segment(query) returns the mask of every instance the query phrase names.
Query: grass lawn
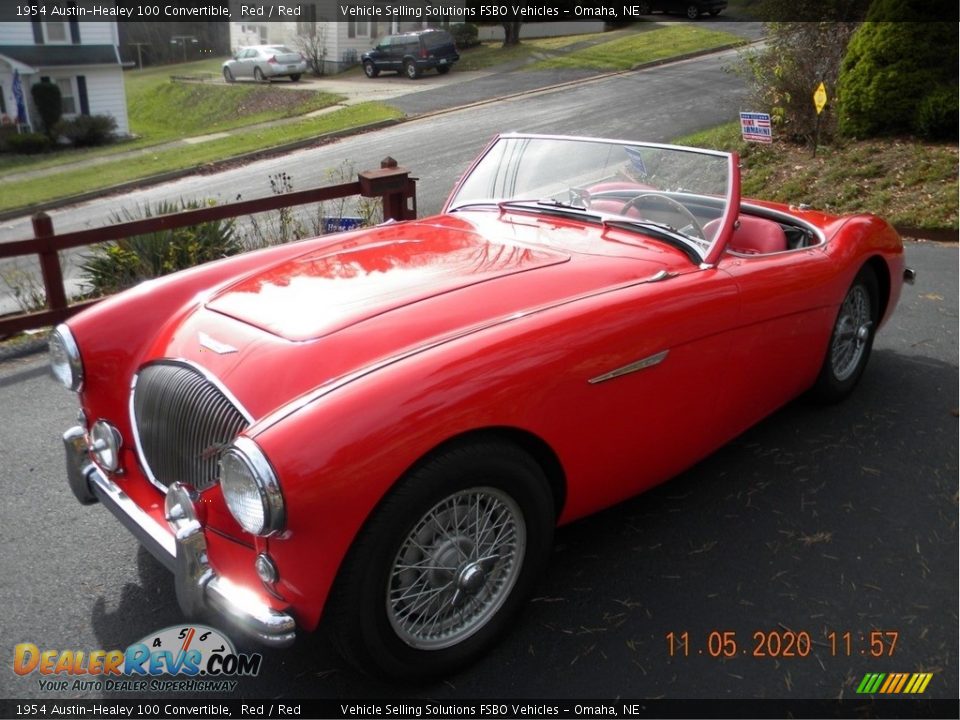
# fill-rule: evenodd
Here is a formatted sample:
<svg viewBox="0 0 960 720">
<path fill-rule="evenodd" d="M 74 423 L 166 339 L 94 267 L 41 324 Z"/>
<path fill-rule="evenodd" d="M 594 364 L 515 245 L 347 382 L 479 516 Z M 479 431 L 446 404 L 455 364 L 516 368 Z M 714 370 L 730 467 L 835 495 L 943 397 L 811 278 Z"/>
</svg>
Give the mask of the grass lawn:
<svg viewBox="0 0 960 720">
<path fill-rule="evenodd" d="M 732 44 L 743 44 L 743 39 L 729 33 L 702 29 L 688 24 L 677 24 L 628 35 L 551 58 L 543 59 L 531 65 L 527 69 L 576 68 L 602 70 L 626 70 L 638 64 Z"/>
<path fill-rule="evenodd" d="M 40 169 L 141 148 L 182 138 L 207 134 L 281 118 L 293 117 L 336 104 L 342 100 L 342 96 L 305 89 L 298 91 L 252 83 L 173 82 L 170 75 L 219 78 L 222 58 L 201 61 L 124 72 L 124 78 L 131 132 L 138 137 L 103 147 L 62 151 L 34 156 L 0 154 L 0 172 Z"/>
<path fill-rule="evenodd" d="M 150 69 L 129 71 L 124 76 L 131 130 L 134 134 L 157 141 L 162 141 L 206 134 L 271 120 L 300 115 L 332 105 L 343 100 L 342 96 L 305 89 L 301 91 L 272 87 L 273 84 L 290 83 L 285 79 L 267 84 L 240 82 L 229 85 L 219 82 L 188 82 L 171 80 L 171 75 L 201 78 L 210 75 L 219 81 L 222 59 L 216 59 Z"/>
<path fill-rule="evenodd" d="M 906 138 L 892 138 L 857 141 L 838 141 L 831 145 L 819 147 L 815 159 L 810 148 L 777 141 L 768 146 L 742 142 L 738 123 L 734 122 L 713 129 L 676 139 L 679 144 L 740 152 L 742 164 L 742 192 L 744 196 L 796 204 L 805 203 L 829 213 L 869 212 L 883 217 L 893 224 L 921 228 L 958 228 L 958 149 L 956 144 L 947 142 L 935 143 Z"/>
<path fill-rule="evenodd" d="M 603 37 L 604 33 L 589 34 L 524 40 L 520 45 L 504 48 L 500 41 L 492 41 L 484 42 L 479 46 L 461 51 L 461 58 L 456 66 L 456 70 L 479 70 L 502 64 L 528 60 L 546 52 L 558 50 L 573 44 L 587 40 Z"/>
<path fill-rule="evenodd" d="M 195 167 L 205 163 L 252 151 L 266 148 L 335 131 L 400 117 L 402 113 L 386 105 L 370 102 L 347 107 L 324 115 L 274 127 L 235 132 L 229 137 L 189 146 L 182 146 L 122 159 L 92 167 L 67 170 L 57 175 L 54 183 L 48 176 L 4 185 L 0 201 L 0 210 L 18 207 L 114 185 L 131 180 L 169 171 Z"/>
<path fill-rule="evenodd" d="M 560 68 L 580 68 L 600 70 L 625 70 L 641 63 L 714 47 L 743 42 L 742 38 L 723 32 L 705 30 L 685 24 L 662 27 L 650 26 L 650 30 L 628 33 L 600 33 L 525 40 L 518 46 L 503 48 L 501 42 L 484 42 L 481 46 L 462 51 L 457 67 L 461 70 L 479 70 L 502 64 L 527 62 L 523 69 L 537 70 Z M 598 40 L 603 42 L 581 49 L 567 50 L 571 45 Z M 606 35 L 611 39 L 602 41 Z"/>
</svg>

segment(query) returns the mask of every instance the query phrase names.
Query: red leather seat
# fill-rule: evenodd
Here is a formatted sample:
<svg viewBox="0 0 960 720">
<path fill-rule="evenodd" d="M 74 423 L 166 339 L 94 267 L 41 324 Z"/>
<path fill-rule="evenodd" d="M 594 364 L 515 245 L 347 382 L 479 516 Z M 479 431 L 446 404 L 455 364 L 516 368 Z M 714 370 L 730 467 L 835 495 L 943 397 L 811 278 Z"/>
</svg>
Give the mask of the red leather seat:
<svg viewBox="0 0 960 720">
<path fill-rule="evenodd" d="M 733 235 L 728 245 L 728 249 L 734 252 L 744 254 L 765 254 L 785 251 L 789 249 L 786 235 L 779 224 L 771 220 L 748 215 L 741 215 L 738 219 Z M 704 233 L 709 239 L 717 230 L 721 220 L 717 219 L 709 222 L 704 226 Z"/>
</svg>

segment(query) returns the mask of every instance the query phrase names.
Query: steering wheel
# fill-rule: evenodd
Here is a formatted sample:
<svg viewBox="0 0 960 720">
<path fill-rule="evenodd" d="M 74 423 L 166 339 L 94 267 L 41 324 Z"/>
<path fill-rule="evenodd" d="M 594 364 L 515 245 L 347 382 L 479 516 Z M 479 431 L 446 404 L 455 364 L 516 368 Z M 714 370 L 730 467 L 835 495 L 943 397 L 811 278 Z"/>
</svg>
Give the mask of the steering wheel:
<svg viewBox="0 0 960 720">
<path fill-rule="evenodd" d="M 682 231 L 692 228 L 693 232 L 699 240 L 706 240 L 702 226 L 693 214 L 681 203 L 668 196 L 654 193 L 645 193 L 636 196 L 625 203 L 619 213 L 624 215 L 631 209 L 635 209 L 648 219 L 658 222 L 663 222 L 660 218 L 664 216 L 669 216 L 675 218 L 679 215 L 686 223 Z M 664 223 L 673 226 L 673 222 Z"/>
</svg>

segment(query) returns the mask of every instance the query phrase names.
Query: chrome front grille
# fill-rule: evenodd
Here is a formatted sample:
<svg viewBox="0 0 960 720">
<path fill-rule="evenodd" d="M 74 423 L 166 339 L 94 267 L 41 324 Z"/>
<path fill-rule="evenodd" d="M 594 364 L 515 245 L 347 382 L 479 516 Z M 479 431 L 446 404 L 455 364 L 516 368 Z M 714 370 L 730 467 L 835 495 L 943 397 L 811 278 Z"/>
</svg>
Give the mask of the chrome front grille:
<svg viewBox="0 0 960 720">
<path fill-rule="evenodd" d="M 157 485 L 167 487 L 175 481 L 187 483 L 200 491 L 216 483 L 219 457 L 222 451 L 250 422 L 249 416 L 214 380 L 192 365 L 178 361 L 164 361 L 144 367 L 137 376 L 131 401 L 137 447 L 141 462 L 149 478 Z"/>
</svg>

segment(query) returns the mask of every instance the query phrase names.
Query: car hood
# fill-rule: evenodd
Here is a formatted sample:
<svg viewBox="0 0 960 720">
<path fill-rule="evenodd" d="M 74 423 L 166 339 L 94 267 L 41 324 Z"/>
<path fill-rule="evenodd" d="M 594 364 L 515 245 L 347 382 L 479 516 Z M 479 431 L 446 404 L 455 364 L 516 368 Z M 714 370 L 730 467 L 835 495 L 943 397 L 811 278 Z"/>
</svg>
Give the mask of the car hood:
<svg viewBox="0 0 960 720">
<path fill-rule="evenodd" d="M 685 256 L 661 246 L 632 248 L 602 237 L 599 228 L 519 217 L 510 220 L 492 213 L 463 213 L 383 226 L 305 242 L 303 254 L 293 255 L 285 247 L 283 259 L 221 285 L 210 294 L 196 298 L 159 333 L 142 361 L 176 357 L 199 365 L 224 384 L 255 420 L 324 384 L 387 360 L 612 287 L 648 280 L 662 274 L 694 269 Z"/>
<path fill-rule="evenodd" d="M 225 290 L 206 305 L 208 309 L 244 322 L 288 340 L 300 342 L 317 339 L 395 309 L 487 281 L 568 261 L 569 255 L 541 248 L 528 248 L 491 243 L 472 233 L 417 233 L 417 226 L 410 226 L 398 237 L 383 238 L 360 245 L 349 242 L 313 251 L 246 278 Z"/>
</svg>

